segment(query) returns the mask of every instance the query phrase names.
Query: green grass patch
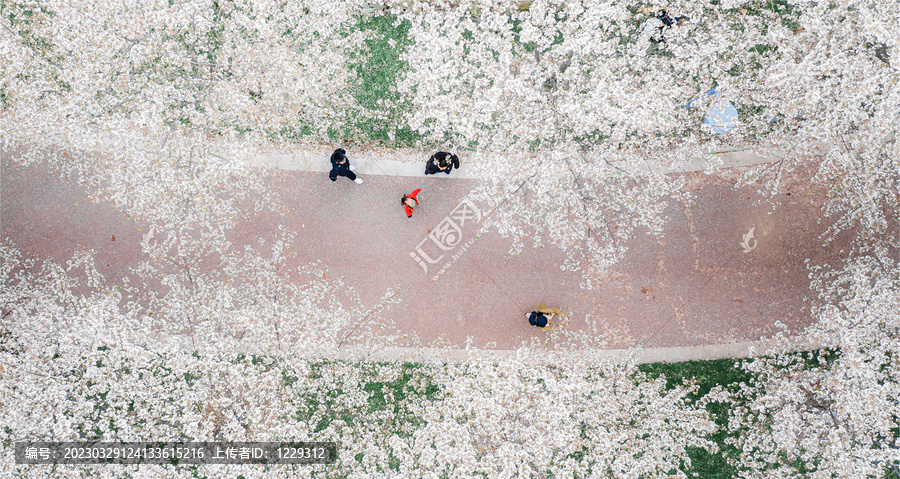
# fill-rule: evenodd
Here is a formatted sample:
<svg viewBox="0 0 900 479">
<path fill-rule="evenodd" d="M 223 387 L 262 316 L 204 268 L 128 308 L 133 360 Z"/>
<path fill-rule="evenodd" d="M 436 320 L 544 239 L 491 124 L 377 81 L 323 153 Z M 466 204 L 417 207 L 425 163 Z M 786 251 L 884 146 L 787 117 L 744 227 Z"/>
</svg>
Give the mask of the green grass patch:
<svg viewBox="0 0 900 479">
<path fill-rule="evenodd" d="M 403 363 L 400 377 L 390 382 L 375 381 L 366 383 L 362 388 L 371 394 L 369 401 L 369 405 L 372 411 L 392 409 L 395 414 L 400 412 L 400 404 L 407 399 L 417 396 L 432 401 L 436 400 L 439 388 L 429 380 L 424 387 L 410 383 L 414 378 L 421 377 L 423 370 L 422 364 L 412 363 Z"/>
<path fill-rule="evenodd" d="M 362 390 L 369 394 L 366 406 L 361 409 L 343 408 L 339 399 L 344 390 L 321 391 L 316 397 L 298 397 L 297 419 L 307 421 L 315 418 L 314 430 L 319 431 L 325 428 L 334 420 L 340 419 L 350 424 L 360 421 L 371 421 L 376 417 L 381 417 L 369 427 L 392 429 L 402 436 L 408 436 L 424 424 L 424 419 L 416 416 L 408 406 L 408 402 L 434 403 L 440 400 L 440 390 L 430 376 L 429 368 L 417 363 L 404 363 L 399 366 L 399 374 L 389 381 L 378 376 L 379 368 L 392 366 L 378 363 L 358 363 Z M 751 380 L 752 376 L 739 366 L 743 360 L 723 359 L 708 361 L 690 361 L 678 363 L 655 363 L 640 365 L 637 369 L 651 378 L 664 378 L 668 389 L 691 384 L 697 385 L 697 390 L 688 396 L 689 401 L 697 402 L 717 386 L 730 388 Z M 727 462 L 729 457 L 737 457 L 739 451 L 733 446 L 726 444 L 728 433 L 726 429 L 729 411 L 728 406 L 720 403 L 710 403 L 706 407 L 721 430 L 709 438 L 718 444 L 720 452 L 712 454 L 700 448 L 687 448 L 691 465 L 682 467 L 689 477 L 718 478 L 733 478 L 739 472 Z M 329 361 L 311 367 L 313 374 L 308 378 L 315 380 L 318 371 L 328 369 Z M 285 384 L 289 386 L 298 379 L 284 374 Z"/>
<path fill-rule="evenodd" d="M 690 361 L 675 363 L 655 363 L 639 365 L 638 369 L 652 378 L 665 378 L 667 390 L 689 384 L 695 384 L 698 389 L 687 397 L 696 402 L 707 395 L 713 388 L 720 386 L 726 390 L 735 391 L 741 383 L 751 384 L 755 378 L 753 374 L 744 370 L 741 366 L 752 359 L 729 359 L 698 361 Z M 691 466 L 684 469 L 688 476 L 717 479 L 738 477 L 738 470 L 729 463 L 728 459 L 732 459 L 732 463 L 739 462 L 740 452 L 735 446 L 726 443 L 726 439 L 735 434 L 728 431 L 727 426 L 730 409 L 728 404 L 710 402 L 705 406 L 720 429 L 708 439 L 717 443 L 720 452 L 713 454 L 698 448 L 688 448 L 688 455 L 691 460 Z M 806 368 L 829 368 L 840 355 L 839 351 L 831 349 L 815 350 L 792 353 L 796 360 L 803 363 Z M 804 465 L 797 463 L 798 470 L 803 471 Z"/>
<path fill-rule="evenodd" d="M 411 40 L 407 37 L 411 24 L 407 21 L 398 22 L 394 15 L 382 15 L 371 17 L 363 17 L 351 28 L 351 32 L 356 31 L 368 32 L 372 37 L 365 41 L 365 48 L 351 53 L 348 67 L 355 72 L 355 79 L 351 85 L 351 93 L 363 111 L 349 113 L 352 120 L 347 130 L 338 132 L 337 136 L 349 142 L 370 142 L 392 147 L 412 147 L 420 139 L 420 135 L 406 124 L 404 117 L 409 110 L 409 105 L 403 101 L 396 89 L 396 84 L 409 65 L 401 58 Z"/>
<path fill-rule="evenodd" d="M 760 0 L 762 1 L 749 2 L 736 9 L 730 9 L 726 11 L 730 14 L 736 16 L 742 15 L 774 17 L 783 27 L 796 32 L 800 27 L 798 20 L 800 15 L 799 8 L 784 0 Z"/>
<path fill-rule="evenodd" d="M 690 361 L 675 363 L 655 363 L 639 365 L 638 369 L 652 378 L 665 378 L 667 390 L 690 383 L 697 385 L 697 390 L 687 397 L 695 402 L 707 394 L 715 386 L 730 387 L 749 381 L 753 377 L 739 366 L 742 360 L 729 359 L 703 361 Z M 720 429 L 709 438 L 719 446 L 719 453 L 710 453 L 700 448 L 690 447 L 687 452 L 691 462 L 691 467 L 684 467 L 688 477 L 699 477 L 712 479 L 737 477 L 737 470 L 727 462 L 727 457 L 738 457 L 740 452 L 735 446 L 726 444 L 726 439 L 729 435 L 726 429 L 730 409 L 727 405 L 719 403 L 709 403 L 706 408 Z"/>
</svg>

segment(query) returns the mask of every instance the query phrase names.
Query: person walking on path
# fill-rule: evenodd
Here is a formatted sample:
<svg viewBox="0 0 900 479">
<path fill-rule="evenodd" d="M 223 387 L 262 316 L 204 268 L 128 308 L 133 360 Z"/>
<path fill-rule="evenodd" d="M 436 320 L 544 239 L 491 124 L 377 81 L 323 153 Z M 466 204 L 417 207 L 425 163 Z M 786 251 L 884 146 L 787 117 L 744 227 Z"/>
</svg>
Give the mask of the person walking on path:
<svg viewBox="0 0 900 479">
<path fill-rule="evenodd" d="M 411 194 L 405 195 L 401 198 L 401 203 L 404 207 L 407 217 L 411 218 L 414 209 L 418 204 L 416 196 L 422 189 L 415 189 Z"/>
<path fill-rule="evenodd" d="M 363 180 L 358 178 L 354 172 L 355 167 L 349 164 L 349 160 L 346 156 L 346 151 L 341 148 L 337 148 L 333 153 L 330 160 L 332 164 L 332 168 L 329 174 L 330 181 L 336 181 L 338 176 L 344 176 L 358 184 L 362 184 Z"/>
<path fill-rule="evenodd" d="M 537 310 L 525 314 L 526 320 L 527 318 L 530 324 L 546 331 L 552 331 L 553 321 L 558 315 L 562 315 L 564 312 L 556 308 L 550 307 L 543 303 L 540 303 Z"/>
<path fill-rule="evenodd" d="M 459 161 L 456 155 L 446 152 L 438 152 L 431 156 L 426 165 L 425 175 L 435 174 L 441 171 L 449 175 L 453 168 L 459 168 Z"/>
</svg>

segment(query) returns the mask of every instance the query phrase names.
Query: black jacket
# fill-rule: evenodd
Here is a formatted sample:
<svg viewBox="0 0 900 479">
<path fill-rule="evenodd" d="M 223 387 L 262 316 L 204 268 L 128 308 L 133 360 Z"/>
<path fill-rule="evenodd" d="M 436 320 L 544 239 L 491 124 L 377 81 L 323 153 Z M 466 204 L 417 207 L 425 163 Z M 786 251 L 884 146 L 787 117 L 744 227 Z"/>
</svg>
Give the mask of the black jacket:
<svg viewBox="0 0 900 479">
<path fill-rule="evenodd" d="M 334 151 L 330 159 L 332 165 L 332 169 L 329 173 L 329 177 L 332 181 L 336 180 L 337 176 L 345 176 L 352 179 L 355 179 L 355 175 L 351 172 L 349 160 L 342 164 L 338 164 L 345 159 L 345 150 L 339 148 Z"/>
<path fill-rule="evenodd" d="M 338 164 L 343 161 L 345 158 L 346 151 L 342 148 L 338 148 L 332 153 L 330 160 L 332 164 L 332 169 L 336 170 L 343 166 L 348 166 L 349 162 L 342 165 Z"/>
<path fill-rule="evenodd" d="M 456 155 L 446 152 L 437 152 L 428 161 L 426 165 L 426 170 L 427 174 L 434 174 L 442 171 L 439 167 L 440 162 L 441 163 L 447 164 L 449 169 L 444 171 L 452 171 L 453 168 L 459 168 L 459 161 Z"/>
<path fill-rule="evenodd" d="M 530 324 L 539 327 L 546 327 L 548 323 L 547 317 L 542 312 L 532 311 L 528 318 Z"/>
</svg>

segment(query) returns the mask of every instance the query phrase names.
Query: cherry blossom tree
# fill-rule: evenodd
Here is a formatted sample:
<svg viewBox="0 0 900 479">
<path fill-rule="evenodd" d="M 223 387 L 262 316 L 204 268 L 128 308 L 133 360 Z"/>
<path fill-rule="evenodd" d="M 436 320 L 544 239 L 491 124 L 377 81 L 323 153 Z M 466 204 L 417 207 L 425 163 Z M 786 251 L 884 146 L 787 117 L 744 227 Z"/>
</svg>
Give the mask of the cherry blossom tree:
<svg viewBox="0 0 900 479">
<path fill-rule="evenodd" d="M 124 133 L 134 131 L 163 142 L 171 132 L 191 132 L 201 138 L 245 134 L 244 140 L 265 138 L 267 133 L 276 133 L 285 128 L 308 128 L 324 136 L 327 129 L 341 124 L 345 117 L 336 113 L 355 108 L 352 97 L 346 96 L 348 73 L 343 67 L 348 51 L 360 47 L 364 34 L 347 32 L 346 24 L 361 10 L 358 2 L 317 2 L 302 4 L 263 1 L 227 2 L 210 1 L 186 2 L 132 2 L 104 4 L 89 1 L 32 3 L 4 2 L 4 71 L 2 80 L 4 116 L 16 119 L 15 127 L 8 130 L 34 136 L 40 131 L 65 137 L 72 129 Z"/>
<path fill-rule="evenodd" d="M 896 337 L 898 235 L 897 231 L 898 181 L 897 149 L 898 113 L 896 50 L 898 32 L 891 8 L 881 5 L 846 2 L 821 4 L 799 3 L 797 34 L 803 41 L 779 44 L 779 53 L 766 81 L 786 97 L 784 139 L 807 145 L 817 142 L 824 153 L 816 179 L 829 186 L 829 198 L 822 215 L 835 217 L 825 241 L 846 230 L 855 237 L 853 257 L 833 270 L 815 270 L 811 286 L 817 297 L 811 311 L 818 321 L 766 357 L 748 363 L 747 369 L 757 374 L 757 380 L 740 392 L 729 427 L 738 433 L 737 444 L 743 452 L 738 465 L 746 477 L 784 477 L 805 469 L 811 477 L 882 477 L 898 464 L 896 437 L 898 399 L 894 358 L 899 343 Z M 812 345 L 827 348 L 811 361 L 789 352 Z"/>
<path fill-rule="evenodd" d="M 442 388 L 440 401 L 426 405 L 423 412 L 424 426 L 414 432 L 409 440 L 395 439 L 392 444 L 394 452 L 401 460 L 401 474 L 416 475 L 420 468 L 431 472 L 434 477 L 485 475 L 491 477 L 523 477 L 528 476 L 577 477 L 600 474 L 615 477 L 664 476 L 680 470 L 683 461 L 690 465 L 684 448 L 692 446 L 715 450 L 716 446 L 704 437 L 717 429 L 704 410 L 693 408 L 684 398 L 692 389 L 688 387 L 665 391 L 665 380 L 652 380 L 637 371 L 633 362 L 615 364 L 597 359 L 589 349 L 552 354 L 523 350 L 516 357 L 498 359 L 490 355 L 476 356 L 464 364 L 434 367 L 434 378 Z"/>
<path fill-rule="evenodd" d="M 899 315 L 898 272 L 892 260 L 879 261 L 876 257 L 866 256 L 851 261 L 841 271 L 818 271 L 812 285 L 820 293 L 812 308 L 818 321 L 796 337 L 783 337 L 780 346 L 743 365 L 755 378 L 731 396 L 709 396 L 733 404 L 728 426 L 741 453 L 734 464 L 744 477 L 794 477 L 801 473 L 809 477 L 882 477 L 899 464 L 896 429 L 900 415 L 900 393 L 896 360 L 900 343 L 897 337 Z M 822 348 L 815 353 L 799 354 L 794 352 L 801 346 Z"/>
</svg>

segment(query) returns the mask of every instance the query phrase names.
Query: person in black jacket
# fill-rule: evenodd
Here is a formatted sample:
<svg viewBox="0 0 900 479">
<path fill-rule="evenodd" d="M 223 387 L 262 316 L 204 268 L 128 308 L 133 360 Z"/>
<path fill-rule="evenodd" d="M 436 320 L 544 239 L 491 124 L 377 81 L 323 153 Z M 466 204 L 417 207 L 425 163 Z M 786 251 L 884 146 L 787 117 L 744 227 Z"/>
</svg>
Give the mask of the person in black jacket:
<svg viewBox="0 0 900 479">
<path fill-rule="evenodd" d="M 340 148 L 334 151 L 331 157 L 332 168 L 329 174 L 330 181 L 336 181 L 338 176 L 344 176 L 358 184 L 362 184 L 363 180 L 358 178 L 353 171 L 356 167 L 350 165 L 344 149 Z"/>
<path fill-rule="evenodd" d="M 459 161 L 456 155 L 446 152 L 437 152 L 428 161 L 426 165 L 425 175 L 435 174 L 441 171 L 449 175 L 453 168 L 459 168 Z"/>
</svg>

